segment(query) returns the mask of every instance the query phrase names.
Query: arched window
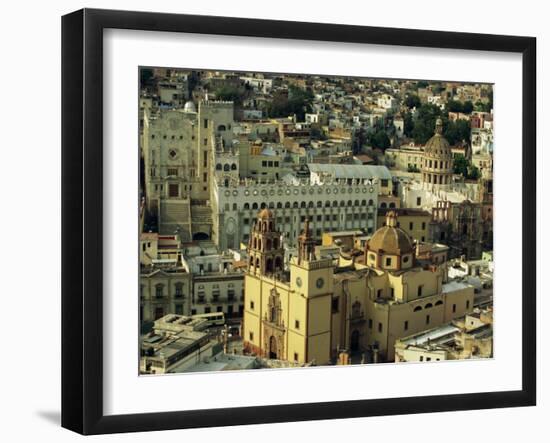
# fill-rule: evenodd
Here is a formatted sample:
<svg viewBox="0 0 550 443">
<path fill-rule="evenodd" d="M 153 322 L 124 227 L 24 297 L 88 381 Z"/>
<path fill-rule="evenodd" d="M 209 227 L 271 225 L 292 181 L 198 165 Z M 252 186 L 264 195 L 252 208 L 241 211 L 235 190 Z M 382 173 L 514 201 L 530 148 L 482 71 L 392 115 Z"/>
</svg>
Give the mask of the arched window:
<svg viewBox="0 0 550 443">
<path fill-rule="evenodd" d="M 256 262 L 255 267 L 258 268 L 259 268 L 260 264 L 260 262 L 259 258 L 256 258 Z"/>
<path fill-rule="evenodd" d="M 374 205 L 374 201 L 371 199 L 369 199 L 368 204 L 369 206 L 373 206 Z"/>
<path fill-rule="evenodd" d="M 217 129 L 219 131 L 224 131 L 226 130 L 226 126 L 224 125 L 219 125 Z"/>
<path fill-rule="evenodd" d="M 359 206 L 360 204 L 359 200 L 355 200 L 354 202 L 354 206 Z"/>
<path fill-rule="evenodd" d="M 225 164 L 223 167 L 224 172 L 225 171 L 229 171 L 230 169 L 230 168 L 229 164 Z"/>
<path fill-rule="evenodd" d="M 266 208 L 266 203 L 264 202 L 262 202 L 260 206 L 262 210 L 263 209 Z"/>
<path fill-rule="evenodd" d="M 393 202 L 389 203 L 389 208 L 393 208 L 391 209 L 395 208 L 395 204 L 396 203 Z"/>
<path fill-rule="evenodd" d="M 258 249 L 261 250 L 262 248 L 262 241 L 260 237 L 258 240 Z"/>
<path fill-rule="evenodd" d="M 340 207 L 345 207 L 345 203 L 342 199 L 342 201 L 340 201 Z"/>
<path fill-rule="evenodd" d="M 266 262 L 266 271 L 269 272 L 273 272 L 273 262 L 271 258 L 268 258 Z"/>
<path fill-rule="evenodd" d="M 433 307 L 432 303 L 429 303 L 425 305 L 424 309 L 429 309 Z"/>
<path fill-rule="evenodd" d="M 277 256 L 275 259 L 275 270 L 282 270 L 282 260 L 280 256 Z"/>
<path fill-rule="evenodd" d="M 277 209 L 282 209 L 282 207 L 283 207 L 281 202 L 277 202 L 277 206 L 276 204 Z"/>
<path fill-rule="evenodd" d="M 301 208 L 306 208 L 306 202 L 304 201 L 302 201 L 300 205 Z"/>
<path fill-rule="evenodd" d="M 414 308 L 414 312 L 417 312 L 422 310 L 422 307 L 420 306 L 418 306 Z"/>
<path fill-rule="evenodd" d="M 333 207 L 338 207 L 338 201 L 334 200 L 332 204 Z"/>
<path fill-rule="evenodd" d="M 257 249 L 257 239 L 255 236 L 253 239 L 253 248 L 256 249 Z"/>
<path fill-rule="evenodd" d="M 233 203 L 233 206 L 232 207 L 235 212 L 237 209 L 237 203 Z"/>
<path fill-rule="evenodd" d="M 298 202 L 294 202 L 293 204 L 293 208 L 296 209 L 300 206 L 299 205 Z"/>
<path fill-rule="evenodd" d="M 308 208 L 314 208 L 314 202 L 312 201 L 311 200 L 308 204 Z"/>
<path fill-rule="evenodd" d="M 325 203 L 325 207 L 330 207 L 330 201 L 327 200 Z"/>
<path fill-rule="evenodd" d="M 439 299 L 436 303 L 435 301 L 435 306 L 438 306 L 443 304 L 444 303 L 440 300 Z"/>
<path fill-rule="evenodd" d="M 318 208 L 322 208 L 322 201 L 318 201 L 316 205 L 317 207 Z"/>
<path fill-rule="evenodd" d="M 250 266 L 253 266 L 254 262 L 254 258 L 252 257 L 250 257 L 250 262 L 249 260 Z"/>
<path fill-rule="evenodd" d="M 257 203 L 253 203 L 252 208 L 253 210 L 257 210 L 258 209 L 258 205 Z"/>
<path fill-rule="evenodd" d="M 222 168 L 222 165 L 218 163 L 217 165 L 216 163 L 216 170 L 220 170 L 221 172 Z"/>
<path fill-rule="evenodd" d="M 291 206 L 290 202 L 285 202 L 285 209 L 289 209 Z"/>
<path fill-rule="evenodd" d="M 274 202 L 270 202 L 268 206 L 270 209 L 274 209 L 275 205 Z"/>
<path fill-rule="evenodd" d="M 384 202 L 383 201 L 380 205 L 380 208 L 384 209 L 387 208 L 387 204 Z"/>
<path fill-rule="evenodd" d="M 247 201 L 247 203 L 245 203 L 243 207 L 244 207 L 245 210 L 249 210 L 250 209 L 250 205 Z"/>
<path fill-rule="evenodd" d="M 361 202 L 361 206 L 366 206 L 367 204 L 366 200 L 362 200 Z"/>
<path fill-rule="evenodd" d="M 237 165 L 234 163 L 232 163 L 231 166 L 231 170 L 235 170 L 237 169 Z"/>
</svg>

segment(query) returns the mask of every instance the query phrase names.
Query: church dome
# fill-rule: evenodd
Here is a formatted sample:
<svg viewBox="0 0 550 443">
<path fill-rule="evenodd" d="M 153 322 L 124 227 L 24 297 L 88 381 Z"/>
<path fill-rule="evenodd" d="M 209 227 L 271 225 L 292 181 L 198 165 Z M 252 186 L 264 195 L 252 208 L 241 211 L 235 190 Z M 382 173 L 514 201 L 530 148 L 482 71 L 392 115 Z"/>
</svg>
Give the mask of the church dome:
<svg viewBox="0 0 550 443">
<path fill-rule="evenodd" d="M 367 247 L 369 251 L 380 252 L 390 255 L 401 255 L 408 254 L 413 252 L 414 246 L 411 239 L 405 231 L 396 226 L 396 217 L 395 212 L 391 211 L 387 214 L 387 221 L 386 225 L 378 229 L 367 243 Z"/>
<path fill-rule="evenodd" d="M 263 219 L 268 219 L 273 218 L 273 213 L 269 209 L 265 208 L 263 210 L 262 209 L 258 215 L 258 218 Z"/>
<path fill-rule="evenodd" d="M 187 101 L 184 106 L 184 112 L 187 113 L 194 113 L 196 112 L 196 108 L 193 102 L 191 101 Z"/>
<path fill-rule="evenodd" d="M 449 143 L 442 133 L 443 127 L 442 121 L 439 117 L 436 122 L 435 133 L 427 142 L 425 146 L 424 151 L 425 155 L 435 158 L 450 158 L 452 154 L 451 153 L 451 149 Z"/>
</svg>

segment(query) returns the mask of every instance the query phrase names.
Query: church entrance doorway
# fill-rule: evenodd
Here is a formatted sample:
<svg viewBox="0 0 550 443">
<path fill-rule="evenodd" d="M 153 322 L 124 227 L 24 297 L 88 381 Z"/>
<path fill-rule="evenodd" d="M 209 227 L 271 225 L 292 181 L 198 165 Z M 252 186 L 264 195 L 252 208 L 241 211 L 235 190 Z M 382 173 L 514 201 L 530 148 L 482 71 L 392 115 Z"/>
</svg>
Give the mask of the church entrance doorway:
<svg viewBox="0 0 550 443">
<path fill-rule="evenodd" d="M 353 330 L 352 334 L 351 335 L 351 340 L 350 347 L 351 352 L 356 352 L 359 350 L 359 346 L 360 334 L 358 330 Z"/>
<path fill-rule="evenodd" d="M 278 359 L 277 350 L 277 341 L 275 337 L 273 336 L 271 336 L 269 342 L 269 358 L 272 359 Z"/>
</svg>

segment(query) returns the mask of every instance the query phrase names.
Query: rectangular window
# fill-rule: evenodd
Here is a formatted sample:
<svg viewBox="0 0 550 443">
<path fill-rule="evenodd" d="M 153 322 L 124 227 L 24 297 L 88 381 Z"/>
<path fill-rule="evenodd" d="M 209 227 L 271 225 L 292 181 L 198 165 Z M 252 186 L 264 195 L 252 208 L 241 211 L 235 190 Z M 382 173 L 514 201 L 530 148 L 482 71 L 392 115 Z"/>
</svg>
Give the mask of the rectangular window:
<svg viewBox="0 0 550 443">
<path fill-rule="evenodd" d="M 469 309 L 470 307 L 470 302 L 468 299 L 466 302 L 466 309 Z"/>
<path fill-rule="evenodd" d="M 250 301 L 250 309 L 253 310 L 254 310 L 254 301 Z"/>
<path fill-rule="evenodd" d="M 211 308 L 209 307 L 205 307 L 204 313 L 206 314 L 211 313 Z"/>
<path fill-rule="evenodd" d="M 203 143 L 204 146 L 207 146 L 208 142 L 208 139 L 206 138 L 204 138 Z"/>
<path fill-rule="evenodd" d="M 420 362 L 424 361 L 423 360 L 423 356 L 420 356 L 419 359 Z"/>
<path fill-rule="evenodd" d="M 204 128 L 207 129 L 208 127 L 208 120 L 205 118 L 203 122 Z"/>
<path fill-rule="evenodd" d="M 298 353 L 294 353 L 294 361 L 298 361 L 299 357 Z"/>
<path fill-rule="evenodd" d="M 295 320 L 295 329 L 300 329 L 300 322 L 299 320 Z"/>
<path fill-rule="evenodd" d="M 203 181 L 206 182 L 207 182 L 207 177 L 208 179 L 207 174 L 207 172 L 204 172 L 203 175 Z"/>
<path fill-rule="evenodd" d="M 192 309 L 191 311 L 191 315 L 196 315 L 197 314 L 197 310 L 196 309 Z"/>
<path fill-rule="evenodd" d="M 420 297 L 422 296 L 423 289 L 423 285 L 419 285 L 417 291 L 417 296 Z"/>
<path fill-rule="evenodd" d="M 177 184 L 171 184 L 173 183 L 169 184 L 169 190 L 168 188 L 169 193 L 169 197 L 175 198 L 179 197 L 179 185 Z"/>
<path fill-rule="evenodd" d="M 382 298 L 382 291 L 383 291 L 382 289 L 378 289 L 377 292 L 377 298 Z"/>
<path fill-rule="evenodd" d="M 372 329 L 373 325 L 373 321 L 372 319 L 368 319 L 368 325 L 369 329 Z"/>
<path fill-rule="evenodd" d="M 331 310 L 332 308 L 332 313 L 336 313 L 339 312 L 339 297 L 336 297 L 332 299 Z"/>
<path fill-rule="evenodd" d="M 391 259 L 392 258 L 388 257 L 386 259 L 386 266 L 391 266 Z"/>
<path fill-rule="evenodd" d="M 427 357 L 426 360 L 427 362 L 431 361 L 431 357 Z"/>
<path fill-rule="evenodd" d="M 204 151 L 203 154 L 203 165 L 206 169 L 207 165 L 208 161 L 207 162 L 208 158 L 208 154 L 207 151 Z"/>
<path fill-rule="evenodd" d="M 249 332 L 249 341 L 253 341 L 254 340 L 254 336 L 253 332 Z"/>
<path fill-rule="evenodd" d="M 422 230 L 425 230 L 426 228 L 426 223 L 424 222 L 422 222 Z"/>
<path fill-rule="evenodd" d="M 416 205 L 419 206 L 421 205 L 421 197 L 417 197 L 416 201 Z"/>
<path fill-rule="evenodd" d="M 428 325 L 430 322 L 430 315 L 426 315 L 426 324 Z"/>
<path fill-rule="evenodd" d="M 167 171 L 167 175 L 170 176 L 178 176 L 178 169 L 176 168 L 168 168 Z"/>
<path fill-rule="evenodd" d="M 413 226 L 414 226 L 413 222 L 409 222 L 409 230 L 413 230 Z"/>
<path fill-rule="evenodd" d="M 183 304 L 180 303 L 175 305 L 175 314 L 179 315 L 183 315 Z"/>
<path fill-rule="evenodd" d="M 404 321 L 404 330 L 407 331 L 408 329 L 408 321 Z"/>
<path fill-rule="evenodd" d="M 452 312 L 455 313 L 456 313 L 456 304 L 453 304 L 452 307 Z"/>
<path fill-rule="evenodd" d="M 380 321 L 378 324 L 378 332 L 381 333 L 382 333 L 383 327 L 382 323 Z"/>
</svg>

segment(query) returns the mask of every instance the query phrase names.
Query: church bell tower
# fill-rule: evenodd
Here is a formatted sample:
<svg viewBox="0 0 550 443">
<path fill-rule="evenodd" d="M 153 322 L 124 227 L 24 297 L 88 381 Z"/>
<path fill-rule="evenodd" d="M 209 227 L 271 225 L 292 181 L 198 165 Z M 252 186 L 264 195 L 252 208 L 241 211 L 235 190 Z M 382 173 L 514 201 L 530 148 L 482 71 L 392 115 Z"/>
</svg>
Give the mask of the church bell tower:
<svg viewBox="0 0 550 443">
<path fill-rule="evenodd" d="M 284 271 L 284 252 L 281 239 L 281 233 L 276 230 L 273 212 L 266 208 L 260 212 L 251 232 L 249 240 L 248 251 L 249 256 L 248 261 L 248 270 L 251 274 L 258 275 L 271 275 L 278 276 Z"/>
</svg>

